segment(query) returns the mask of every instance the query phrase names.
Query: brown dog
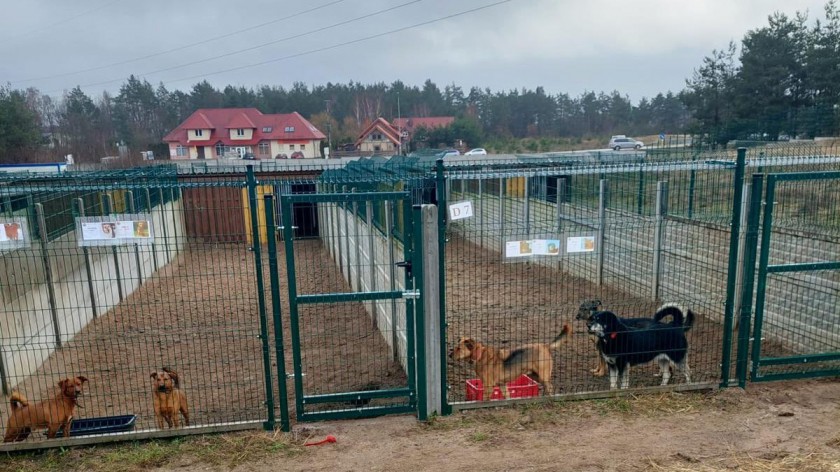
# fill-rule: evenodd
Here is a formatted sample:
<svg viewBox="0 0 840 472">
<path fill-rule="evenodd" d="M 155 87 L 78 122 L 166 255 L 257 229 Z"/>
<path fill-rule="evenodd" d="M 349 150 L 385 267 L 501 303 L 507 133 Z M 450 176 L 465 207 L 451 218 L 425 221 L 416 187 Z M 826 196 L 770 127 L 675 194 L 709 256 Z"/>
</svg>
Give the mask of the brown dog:
<svg viewBox="0 0 840 472">
<path fill-rule="evenodd" d="M 511 350 L 494 348 L 483 344 L 467 337 L 461 337 L 458 343 L 450 353 L 451 358 L 459 360 L 470 360 L 474 365 L 475 371 L 482 381 L 484 392 L 484 400 L 489 400 L 495 386 L 499 386 L 504 398 L 508 398 L 506 383 L 516 378 L 522 374 L 529 374 L 542 385 L 546 394 L 553 394 L 551 379 L 553 368 L 553 359 L 550 351 L 559 347 L 564 338 L 571 334 L 571 329 L 568 324 L 564 324 L 560 334 L 549 344 L 538 343 L 525 345 Z"/>
<path fill-rule="evenodd" d="M 13 392 L 10 397 L 11 414 L 8 421 L 4 438 L 4 442 L 23 441 L 28 437 L 34 428 L 48 427 L 47 437 L 51 439 L 56 437 L 59 430 L 63 429 L 64 437 L 69 437 L 72 421 L 79 396 L 83 393 L 83 384 L 89 380 L 83 376 L 63 379 L 58 384 L 60 391 L 51 399 L 30 405 L 25 396 L 19 392 Z"/>
<path fill-rule="evenodd" d="M 165 367 L 160 371 L 152 372 L 150 377 L 153 381 L 154 410 L 158 428 L 163 429 L 165 421 L 170 428 L 175 427 L 179 427 L 179 421 L 178 412 L 183 416 L 185 426 L 189 426 L 189 416 L 187 399 L 185 395 L 180 389 L 178 373 Z"/>
</svg>

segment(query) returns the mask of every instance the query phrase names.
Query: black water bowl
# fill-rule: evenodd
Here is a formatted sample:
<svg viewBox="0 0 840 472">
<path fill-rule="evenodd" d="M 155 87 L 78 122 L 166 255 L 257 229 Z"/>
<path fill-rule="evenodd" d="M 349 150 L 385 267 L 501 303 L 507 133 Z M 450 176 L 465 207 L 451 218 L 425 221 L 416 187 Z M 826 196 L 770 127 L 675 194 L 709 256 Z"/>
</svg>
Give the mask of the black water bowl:
<svg viewBox="0 0 840 472">
<path fill-rule="evenodd" d="M 84 436 L 88 435 L 112 433 L 129 431 L 134 429 L 136 421 L 136 415 L 121 415 L 119 416 L 100 417 L 92 418 L 74 419 L 72 423 L 70 436 Z M 61 437 L 61 432 L 58 436 Z"/>
</svg>

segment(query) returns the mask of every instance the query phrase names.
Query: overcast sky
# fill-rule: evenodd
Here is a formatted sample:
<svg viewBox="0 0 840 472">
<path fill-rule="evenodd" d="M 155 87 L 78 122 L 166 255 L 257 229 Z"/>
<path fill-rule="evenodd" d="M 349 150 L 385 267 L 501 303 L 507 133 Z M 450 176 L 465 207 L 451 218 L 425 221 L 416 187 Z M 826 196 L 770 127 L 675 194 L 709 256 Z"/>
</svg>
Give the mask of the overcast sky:
<svg viewBox="0 0 840 472">
<path fill-rule="evenodd" d="M 221 88 L 228 84 L 250 87 L 264 84 L 288 86 L 297 80 L 311 85 L 355 81 L 364 83 L 401 80 L 410 85 L 421 85 L 428 77 L 440 86 L 454 83 L 468 90 L 472 85 L 498 90 L 542 86 L 550 93 L 617 90 L 635 100 L 661 92 L 679 91 L 705 55 L 741 38 L 750 29 L 767 25 L 767 16 L 777 10 L 791 15 L 808 9 L 811 18 L 822 17 L 824 0 L 635 0 L 301 0 L 289 1 L 251 0 L 235 2 L 216 0 L 0 0 L 3 6 L 0 18 L 0 81 L 16 88 L 34 87 L 55 96 L 79 84 L 88 95 L 117 90 L 130 74 L 176 89 L 189 90 L 194 83 L 204 79 Z"/>
</svg>

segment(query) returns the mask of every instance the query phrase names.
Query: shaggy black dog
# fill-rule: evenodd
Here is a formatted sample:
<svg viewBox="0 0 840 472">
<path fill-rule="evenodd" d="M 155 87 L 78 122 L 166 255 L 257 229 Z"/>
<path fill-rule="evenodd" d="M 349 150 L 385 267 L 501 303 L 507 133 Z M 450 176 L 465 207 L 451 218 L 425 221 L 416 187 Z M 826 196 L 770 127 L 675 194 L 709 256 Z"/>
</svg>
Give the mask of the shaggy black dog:
<svg viewBox="0 0 840 472">
<path fill-rule="evenodd" d="M 597 337 L 598 347 L 609 369 L 611 390 L 617 388 L 620 378 L 620 387 L 624 389 L 629 387 L 629 372 L 631 366 L 650 362 L 655 360 L 659 363 L 662 380 L 662 385 L 667 385 L 672 375 L 672 369 L 678 366 L 683 372 L 688 384 L 690 380 L 690 370 L 687 360 L 688 341 L 685 334 L 693 325 L 695 314 L 690 310 L 684 310 L 677 305 L 667 304 L 658 309 L 653 319 L 660 320 L 668 316 L 672 316 L 672 321 L 668 323 L 657 322 L 641 329 L 627 324 L 627 322 L 610 311 L 597 311 L 590 316 L 587 325 L 589 333 Z"/>
</svg>

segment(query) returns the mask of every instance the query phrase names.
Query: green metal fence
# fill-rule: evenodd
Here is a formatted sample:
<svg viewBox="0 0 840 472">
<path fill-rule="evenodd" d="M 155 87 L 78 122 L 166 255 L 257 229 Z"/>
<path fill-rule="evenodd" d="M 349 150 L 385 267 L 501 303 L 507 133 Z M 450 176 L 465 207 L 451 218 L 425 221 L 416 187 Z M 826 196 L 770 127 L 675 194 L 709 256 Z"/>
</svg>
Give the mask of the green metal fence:
<svg viewBox="0 0 840 472">
<path fill-rule="evenodd" d="M 344 165 L 293 169 L 211 168 L 150 167 L 127 171 L 77 173 L 58 176 L 3 176 L 0 185 L 2 303 L 6 309 L 0 322 L 0 377 L 4 395 L 16 389 L 34 400 L 48 399 L 60 379 L 81 374 L 89 379 L 81 420 L 131 419 L 129 438 L 260 427 L 289 429 L 292 422 L 412 411 L 425 418 L 424 385 L 437 382 L 446 401 L 441 411 L 497 403 L 478 401 L 474 367 L 447 356 L 462 335 L 502 349 L 551 341 L 567 323 L 578 334 L 552 353 L 555 374 L 548 380 L 558 395 L 581 397 L 609 394 L 609 381 L 590 372 L 599 363 L 584 322 L 576 317 L 582 302 L 593 299 L 624 317 L 650 317 L 660 304 L 674 301 L 698 314 L 688 334 L 691 378 L 673 377 L 674 388 L 708 388 L 755 380 L 837 374 L 837 201 L 838 155 L 823 148 L 769 147 L 701 154 L 691 149 L 658 149 L 654 156 L 604 162 L 604 156 L 491 156 L 478 160 L 423 157 L 359 160 Z M 190 406 L 190 428 L 157 428 L 150 374 L 165 367 L 176 371 Z M 437 274 L 441 378 L 426 377 L 424 315 L 423 272 Z M 419 204 L 438 204 L 439 267 L 422 267 Z M 631 376 L 630 387 L 651 388 L 661 383 L 653 367 L 637 366 Z M 472 217 L 447 219 L 449 204 L 471 202 Z M 129 222 L 140 229 L 105 242 L 106 230 L 126 229 Z M 43 446 L 41 431 L 21 447 Z M 9 418 L 8 396 L 0 407 L 1 418 Z"/>
<path fill-rule="evenodd" d="M 750 228 L 750 241 L 747 245 L 746 266 L 750 276 L 743 288 L 744 300 L 753 297 L 753 272 L 757 260 L 754 302 L 746 305 L 742 314 L 741 355 L 742 366 L 739 372 L 742 385 L 746 377 L 747 332 L 753 305 L 752 345 L 749 363 L 749 379 L 755 381 L 839 375 L 840 370 L 840 313 L 837 309 L 840 286 L 840 215 L 837 204 L 840 200 L 840 172 L 803 172 L 799 173 L 774 173 L 766 176 L 766 187 L 762 188 L 764 176 L 756 175 L 753 180 L 753 198 L 748 217 Z"/>
</svg>

